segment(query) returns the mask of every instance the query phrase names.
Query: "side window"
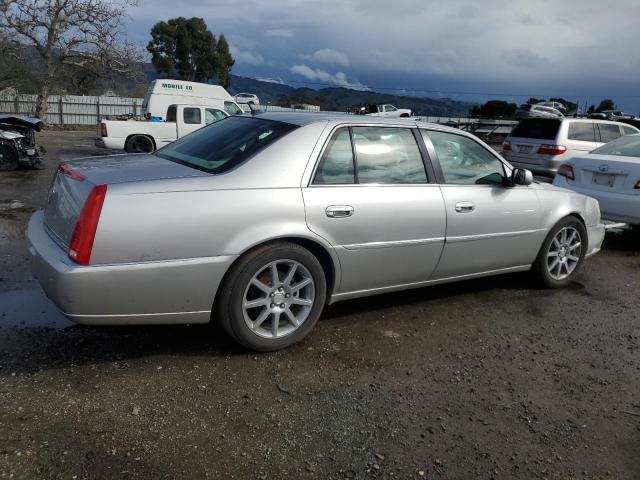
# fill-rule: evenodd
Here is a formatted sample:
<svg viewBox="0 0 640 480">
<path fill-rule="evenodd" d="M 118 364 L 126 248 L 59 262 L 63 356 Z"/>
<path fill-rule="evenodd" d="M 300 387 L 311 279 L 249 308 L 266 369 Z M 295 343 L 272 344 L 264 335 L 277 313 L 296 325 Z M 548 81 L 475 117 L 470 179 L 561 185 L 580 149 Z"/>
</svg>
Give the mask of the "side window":
<svg viewBox="0 0 640 480">
<path fill-rule="evenodd" d="M 349 131 L 346 127 L 337 131 L 331 139 L 321 158 L 319 165 L 314 177 L 313 184 L 320 185 L 351 184 L 355 183 L 354 172 L 354 162 L 351 141 Z"/>
<path fill-rule="evenodd" d="M 623 135 L 631 135 L 639 133 L 637 130 L 629 126 L 621 125 L 623 130 Z"/>
<path fill-rule="evenodd" d="M 185 124 L 201 124 L 201 113 L 200 108 L 185 107 L 183 111 L 183 120 Z"/>
<path fill-rule="evenodd" d="M 503 163 L 485 148 L 473 140 L 465 136 L 449 133 L 433 131 L 427 132 L 423 131 L 423 135 L 429 137 L 433 143 L 443 172 L 445 183 L 449 184 L 470 185 L 484 184 L 503 185 L 505 172 Z"/>
<path fill-rule="evenodd" d="M 612 124 L 607 124 L 601 123 L 597 125 L 599 126 L 601 142 L 607 143 L 620 137 L 621 135 L 620 129 L 618 125 Z"/>
<path fill-rule="evenodd" d="M 205 124 L 208 125 L 212 123 L 214 123 L 226 117 L 227 115 L 220 110 L 216 109 L 206 108 L 205 111 Z"/>
<path fill-rule="evenodd" d="M 352 130 L 357 170 L 358 183 L 407 184 L 428 183 L 424 164 L 415 138 L 411 130 L 406 128 L 378 127 L 353 127 Z"/>
<path fill-rule="evenodd" d="M 237 115 L 245 113 L 233 102 L 227 101 L 225 101 L 224 104 L 224 110 L 231 115 Z"/>
<path fill-rule="evenodd" d="M 592 122 L 571 122 L 569 125 L 568 135 L 568 139 L 573 140 L 593 142 L 597 141 L 596 139 L 594 125 Z"/>
<path fill-rule="evenodd" d="M 176 122 L 177 114 L 177 109 L 176 105 L 171 105 L 168 109 L 167 111 L 166 122 L 171 122 L 175 123 Z"/>
</svg>

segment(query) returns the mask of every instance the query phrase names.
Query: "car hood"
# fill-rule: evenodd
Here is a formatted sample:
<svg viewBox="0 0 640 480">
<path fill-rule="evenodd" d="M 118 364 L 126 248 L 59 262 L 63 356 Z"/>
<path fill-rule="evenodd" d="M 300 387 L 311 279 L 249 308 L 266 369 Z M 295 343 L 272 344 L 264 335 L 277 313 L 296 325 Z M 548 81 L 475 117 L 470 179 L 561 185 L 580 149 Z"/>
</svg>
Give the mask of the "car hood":
<svg viewBox="0 0 640 480">
<path fill-rule="evenodd" d="M 72 169 L 87 178 L 94 184 L 115 184 L 131 182 L 166 179 L 210 176 L 206 173 L 159 157 L 153 154 L 126 154 L 84 158 L 66 162 Z"/>
</svg>

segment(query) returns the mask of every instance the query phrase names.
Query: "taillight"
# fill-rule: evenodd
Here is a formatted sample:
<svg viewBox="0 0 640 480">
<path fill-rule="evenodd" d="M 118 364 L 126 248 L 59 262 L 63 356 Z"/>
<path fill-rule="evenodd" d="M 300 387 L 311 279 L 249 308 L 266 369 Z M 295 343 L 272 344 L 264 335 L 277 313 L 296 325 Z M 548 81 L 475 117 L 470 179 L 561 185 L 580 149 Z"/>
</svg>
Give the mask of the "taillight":
<svg viewBox="0 0 640 480">
<path fill-rule="evenodd" d="M 636 189 L 640 190 L 640 180 L 638 180 L 634 186 L 634 189 Z"/>
<path fill-rule="evenodd" d="M 108 132 L 106 123 L 102 122 L 101 121 L 100 128 L 100 133 L 101 137 L 106 137 L 108 136 Z"/>
<path fill-rule="evenodd" d="M 71 260 L 78 264 L 85 265 L 89 264 L 96 232 L 102 208 L 107 190 L 107 185 L 96 185 L 89 194 L 86 200 L 78 218 L 69 247 L 68 255 Z"/>
<path fill-rule="evenodd" d="M 78 181 L 85 181 L 86 177 L 74 169 L 63 161 L 61 161 L 58 166 L 58 173 L 66 176 Z"/>
<path fill-rule="evenodd" d="M 574 170 L 573 169 L 572 165 L 568 164 L 562 164 L 559 168 L 556 174 L 566 177 L 566 178 L 571 180 L 575 180 Z"/>
<path fill-rule="evenodd" d="M 512 150 L 512 146 L 510 141 L 504 141 L 502 145 L 502 150 L 505 151 L 510 151 Z"/>
<path fill-rule="evenodd" d="M 541 145 L 537 152 L 538 154 L 549 155 L 560 155 L 564 154 L 567 150 L 566 146 L 558 145 Z"/>
</svg>

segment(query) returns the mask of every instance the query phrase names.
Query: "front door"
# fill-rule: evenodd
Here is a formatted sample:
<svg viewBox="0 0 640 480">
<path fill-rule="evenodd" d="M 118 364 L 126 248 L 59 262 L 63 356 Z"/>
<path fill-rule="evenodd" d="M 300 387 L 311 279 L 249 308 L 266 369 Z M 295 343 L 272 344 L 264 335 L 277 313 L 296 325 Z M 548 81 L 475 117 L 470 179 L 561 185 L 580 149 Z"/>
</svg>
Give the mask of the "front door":
<svg viewBox="0 0 640 480">
<path fill-rule="evenodd" d="M 545 234 L 542 224 L 540 207 L 536 191 L 528 186 L 507 186 L 505 180 L 507 172 L 503 163 L 497 156 L 479 143 L 469 137 L 448 132 L 422 131 L 428 145 L 432 144 L 441 170 L 441 188 L 444 199 L 447 217 L 446 242 L 441 260 L 433 278 L 441 279 L 529 265 L 534 261 Z"/>
<path fill-rule="evenodd" d="M 429 184 L 422 156 L 412 130 L 408 128 L 382 127 L 354 127 L 338 129 L 334 132 L 320 159 L 310 185 L 303 190 L 308 227 L 332 244 L 339 256 L 342 278 L 335 294 L 417 283 L 428 279 L 436 267 L 442 251 L 446 225 L 443 199 L 438 185 Z"/>
</svg>

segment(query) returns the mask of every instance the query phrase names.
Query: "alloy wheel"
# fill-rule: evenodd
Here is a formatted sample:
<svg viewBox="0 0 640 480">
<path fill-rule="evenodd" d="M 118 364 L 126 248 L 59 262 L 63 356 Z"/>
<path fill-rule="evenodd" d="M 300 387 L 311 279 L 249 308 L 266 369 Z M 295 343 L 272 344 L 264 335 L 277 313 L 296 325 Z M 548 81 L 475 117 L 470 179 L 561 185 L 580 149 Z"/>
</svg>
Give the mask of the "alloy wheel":
<svg viewBox="0 0 640 480">
<path fill-rule="evenodd" d="M 259 269 L 249 282 L 244 292 L 242 309 L 245 322 L 251 331 L 260 337 L 269 338 L 280 338 L 288 335 L 297 330 L 307 319 L 313 307 L 315 298 L 315 284 L 312 276 L 308 269 L 301 263 L 290 259 L 284 259 L 271 262 Z"/>
<path fill-rule="evenodd" d="M 582 239 L 579 231 L 575 228 L 571 226 L 566 226 L 557 232 L 550 245 L 547 257 L 547 268 L 550 276 L 556 280 L 562 280 L 571 275 L 578 265 L 580 261 L 582 250 Z"/>
</svg>

